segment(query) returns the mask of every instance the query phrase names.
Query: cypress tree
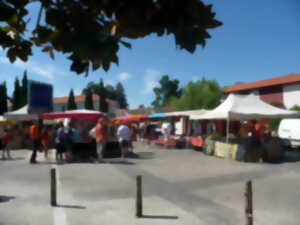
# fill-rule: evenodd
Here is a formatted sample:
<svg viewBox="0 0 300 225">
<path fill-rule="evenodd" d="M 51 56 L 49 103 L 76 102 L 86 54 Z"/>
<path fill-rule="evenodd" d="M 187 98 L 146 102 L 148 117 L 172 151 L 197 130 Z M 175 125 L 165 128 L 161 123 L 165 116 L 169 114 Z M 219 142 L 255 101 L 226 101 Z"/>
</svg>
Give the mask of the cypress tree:
<svg viewBox="0 0 300 225">
<path fill-rule="evenodd" d="M 118 102 L 121 109 L 127 109 L 128 105 L 127 100 L 124 89 L 123 85 L 119 82 L 118 82 L 116 86 L 116 99 Z"/>
<path fill-rule="evenodd" d="M 69 95 L 67 104 L 67 108 L 68 110 L 72 110 L 77 109 L 77 104 L 76 106 L 75 99 L 73 89 L 71 89 Z"/>
<path fill-rule="evenodd" d="M 3 115 L 3 113 L 7 112 L 7 99 L 5 87 L 5 81 L 4 83 L 0 85 L 0 115 Z"/>
<path fill-rule="evenodd" d="M 12 102 L 12 110 L 16 110 L 20 108 L 21 107 L 22 97 L 21 92 L 21 88 L 20 83 L 18 78 L 16 78 L 14 85 L 13 97 Z"/>
<path fill-rule="evenodd" d="M 8 100 L 7 91 L 6 82 L 4 82 L 3 85 L 3 93 L 0 94 L 3 94 L 4 98 L 3 106 L 3 110 L 4 114 L 6 112 L 8 112 L 8 108 L 7 101 Z"/>
<path fill-rule="evenodd" d="M 90 89 L 88 89 L 86 90 L 85 99 L 85 109 L 94 110 L 93 100 L 92 97 L 92 93 Z"/>
<path fill-rule="evenodd" d="M 27 100 L 28 86 L 27 71 L 25 70 L 23 75 L 22 82 L 22 96 L 21 94 L 22 98 L 22 103 L 21 101 L 22 106 L 26 105 L 28 102 Z"/>
<path fill-rule="evenodd" d="M 106 100 L 106 90 L 104 86 L 103 80 L 101 78 L 99 85 L 99 94 L 98 92 L 99 98 L 99 111 L 104 112 L 108 112 L 108 104 Z"/>
</svg>

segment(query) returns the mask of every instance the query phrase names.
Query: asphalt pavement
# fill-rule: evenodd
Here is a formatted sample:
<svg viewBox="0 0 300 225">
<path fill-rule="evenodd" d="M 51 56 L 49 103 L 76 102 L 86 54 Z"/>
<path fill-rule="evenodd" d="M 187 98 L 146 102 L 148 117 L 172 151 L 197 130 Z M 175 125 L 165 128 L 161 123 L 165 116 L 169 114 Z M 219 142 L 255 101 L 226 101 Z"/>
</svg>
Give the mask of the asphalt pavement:
<svg viewBox="0 0 300 225">
<path fill-rule="evenodd" d="M 165 149 L 151 145 L 136 143 L 135 151 L 140 157 L 136 159 L 115 159 L 103 164 L 93 163 L 82 163 L 56 164 L 54 158 L 54 151 L 51 151 L 50 160 L 45 160 L 42 153 L 38 154 L 38 164 L 29 164 L 30 150 L 16 150 L 12 152 L 13 160 L 0 160 L 0 225 L 77 225 L 87 224 L 91 225 L 102 224 L 112 225 L 119 224 L 164 224 L 177 225 L 181 224 L 218 225 L 222 224 L 230 225 L 245 224 L 245 182 L 251 179 L 253 183 L 254 225 L 277 225 L 281 224 L 298 225 L 298 217 L 300 209 L 300 162 L 274 164 L 238 162 L 204 155 L 200 152 L 184 149 L 179 150 Z M 142 175 L 143 197 L 143 218 L 135 218 L 136 175 Z M 50 204 L 50 168 L 56 168 L 58 181 L 58 206 L 53 208 Z"/>
</svg>

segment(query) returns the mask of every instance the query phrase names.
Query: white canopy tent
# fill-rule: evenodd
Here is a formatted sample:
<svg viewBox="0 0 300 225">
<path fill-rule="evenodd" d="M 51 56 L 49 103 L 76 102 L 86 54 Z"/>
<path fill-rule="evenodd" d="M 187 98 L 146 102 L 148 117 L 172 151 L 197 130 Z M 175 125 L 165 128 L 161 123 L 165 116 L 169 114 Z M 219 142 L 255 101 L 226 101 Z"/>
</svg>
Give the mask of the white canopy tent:
<svg viewBox="0 0 300 225">
<path fill-rule="evenodd" d="M 180 111 L 172 112 L 164 113 L 168 116 L 184 116 L 201 115 L 210 111 L 202 109 L 201 109 L 200 110 L 196 110 Z"/>
<path fill-rule="evenodd" d="M 228 137 L 229 125 L 229 120 L 247 120 L 252 119 L 275 118 L 291 118 L 300 117 L 300 113 L 293 111 L 281 109 L 273 106 L 263 101 L 257 96 L 252 94 L 246 95 L 230 94 L 225 101 L 213 110 L 204 114 L 200 115 L 192 115 L 189 119 L 196 120 L 215 120 L 220 119 L 227 120 L 227 135 Z"/>
<path fill-rule="evenodd" d="M 29 114 L 28 105 L 25 105 L 25 106 L 17 110 L 10 112 L 5 113 L 5 114 L 2 116 L 8 120 L 38 120 L 39 118 L 40 117 L 36 114 Z"/>
</svg>

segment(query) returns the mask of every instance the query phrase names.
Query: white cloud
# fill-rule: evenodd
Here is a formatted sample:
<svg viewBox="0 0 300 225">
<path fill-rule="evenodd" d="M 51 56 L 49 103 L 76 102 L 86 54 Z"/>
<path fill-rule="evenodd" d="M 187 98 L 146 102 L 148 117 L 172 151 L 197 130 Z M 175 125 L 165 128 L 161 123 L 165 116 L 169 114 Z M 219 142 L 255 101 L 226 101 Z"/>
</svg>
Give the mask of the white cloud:
<svg viewBox="0 0 300 225">
<path fill-rule="evenodd" d="M 54 80 L 54 77 L 58 75 L 66 75 L 66 73 L 62 71 L 59 70 L 52 65 L 48 64 L 39 64 L 33 61 L 24 62 L 18 59 L 11 65 L 13 65 L 19 68 L 28 70 L 28 72 L 32 72 L 38 75 L 48 79 L 50 80 Z M 5 57 L 0 57 L 0 63 L 10 64 L 10 61 Z"/>
<path fill-rule="evenodd" d="M 118 77 L 120 80 L 121 81 L 126 81 L 131 78 L 131 75 L 130 74 L 126 72 L 123 72 L 119 74 Z"/>
<path fill-rule="evenodd" d="M 151 94 L 153 92 L 153 88 L 157 86 L 158 86 L 158 79 L 161 74 L 161 72 L 153 69 L 147 69 L 146 72 L 146 74 L 144 78 L 145 86 L 142 91 L 143 94 Z"/>
</svg>

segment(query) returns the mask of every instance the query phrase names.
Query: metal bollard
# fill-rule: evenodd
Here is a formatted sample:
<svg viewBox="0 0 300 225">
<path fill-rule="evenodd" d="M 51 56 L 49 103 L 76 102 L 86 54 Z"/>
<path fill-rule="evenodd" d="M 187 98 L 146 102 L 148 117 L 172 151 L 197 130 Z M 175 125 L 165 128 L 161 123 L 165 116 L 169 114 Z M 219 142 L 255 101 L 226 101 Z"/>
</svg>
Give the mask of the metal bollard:
<svg viewBox="0 0 300 225">
<path fill-rule="evenodd" d="M 253 211 L 252 188 L 252 181 L 247 181 L 246 185 L 245 198 L 245 209 L 246 221 L 246 225 L 253 225 Z"/>
<path fill-rule="evenodd" d="M 50 171 L 50 180 L 51 178 L 50 185 L 51 185 L 50 190 L 50 201 L 52 202 L 50 202 L 52 206 L 57 206 L 57 192 L 56 173 L 56 169 L 54 168 L 53 167 Z"/>
<path fill-rule="evenodd" d="M 143 214 L 142 211 L 142 176 L 137 176 L 136 179 L 137 190 L 136 199 L 136 217 L 141 218 Z"/>
</svg>

